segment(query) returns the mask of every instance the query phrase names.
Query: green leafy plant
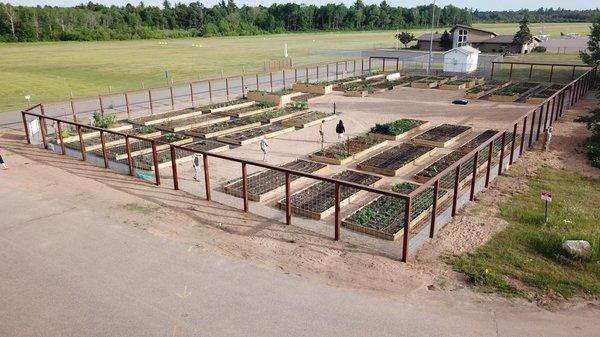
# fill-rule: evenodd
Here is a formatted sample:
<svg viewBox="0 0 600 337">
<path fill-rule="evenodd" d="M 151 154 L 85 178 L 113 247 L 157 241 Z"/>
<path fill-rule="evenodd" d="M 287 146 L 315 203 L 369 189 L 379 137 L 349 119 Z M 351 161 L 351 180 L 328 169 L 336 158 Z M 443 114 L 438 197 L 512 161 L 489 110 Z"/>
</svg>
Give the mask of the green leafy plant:
<svg viewBox="0 0 600 337">
<path fill-rule="evenodd" d="M 408 131 L 425 123 L 424 121 L 411 119 L 402 119 L 392 122 L 384 124 L 376 124 L 376 126 L 371 129 L 371 132 L 376 133 L 388 135 L 399 135 Z"/>
<path fill-rule="evenodd" d="M 100 128 L 109 128 L 115 124 L 116 120 L 116 116 L 114 115 L 107 115 L 103 116 L 101 113 L 97 111 L 93 113 L 93 125 Z"/>
</svg>

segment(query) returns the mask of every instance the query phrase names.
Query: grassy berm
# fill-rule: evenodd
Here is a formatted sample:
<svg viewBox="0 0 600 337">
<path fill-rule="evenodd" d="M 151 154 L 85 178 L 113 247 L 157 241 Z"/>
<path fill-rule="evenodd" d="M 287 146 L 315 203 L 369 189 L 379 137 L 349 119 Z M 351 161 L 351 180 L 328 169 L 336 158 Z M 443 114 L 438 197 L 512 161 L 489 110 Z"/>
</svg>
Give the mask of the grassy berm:
<svg viewBox="0 0 600 337">
<path fill-rule="evenodd" d="M 586 178 L 577 173 L 550 168 L 542 168 L 537 175 L 529 179 L 529 190 L 518 194 L 501 206 L 501 217 L 509 222 L 509 226 L 503 231 L 495 235 L 488 243 L 471 253 L 443 257 L 455 270 L 466 274 L 471 282 L 482 291 L 500 293 L 507 296 L 519 296 L 530 298 L 541 296 L 570 298 L 574 296 L 597 297 L 600 293 L 600 178 Z M 577 257 L 569 255 L 562 247 L 563 241 L 568 239 L 580 239 L 589 241 L 593 249 L 587 257 Z M 549 205 L 549 218 L 546 224 L 544 216 L 544 204 L 540 196 L 541 190 L 552 191 L 553 201 Z"/>
</svg>

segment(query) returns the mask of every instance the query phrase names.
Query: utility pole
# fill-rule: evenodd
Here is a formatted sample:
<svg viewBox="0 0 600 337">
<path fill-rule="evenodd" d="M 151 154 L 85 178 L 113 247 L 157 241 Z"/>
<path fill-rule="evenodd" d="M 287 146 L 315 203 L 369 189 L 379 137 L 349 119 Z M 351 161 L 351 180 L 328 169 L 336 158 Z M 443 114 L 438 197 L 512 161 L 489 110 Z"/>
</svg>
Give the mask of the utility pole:
<svg viewBox="0 0 600 337">
<path fill-rule="evenodd" d="M 434 21 L 435 13 L 435 0 L 433 1 L 432 10 L 432 22 L 431 29 L 430 42 L 430 46 L 428 62 L 427 74 L 430 75 L 431 71 L 432 63 L 432 55 L 433 43 L 434 25 L 435 19 Z"/>
</svg>

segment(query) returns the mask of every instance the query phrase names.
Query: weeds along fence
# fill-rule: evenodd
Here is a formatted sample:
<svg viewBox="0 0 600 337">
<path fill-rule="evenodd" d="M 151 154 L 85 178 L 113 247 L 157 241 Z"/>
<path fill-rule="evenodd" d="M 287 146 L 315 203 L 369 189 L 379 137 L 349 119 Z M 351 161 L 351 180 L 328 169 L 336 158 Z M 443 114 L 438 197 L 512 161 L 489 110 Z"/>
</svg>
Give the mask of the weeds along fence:
<svg viewBox="0 0 600 337">
<path fill-rule="evenodd" d="M 493 61 L 491 64 L 491 69 L 490 78 L 494 78 L 512 80 L 529 80 L 551 82 L 559 82 L 564 83 L 571 82 L 589 70 L 589 66 L 581 64 L 560 64 L 538 63 L 533 63 L 506 61 Z"/>
<path fill-rule="evenodd" d="M 486 188 L 495 177 L 502 174 L 525 150 L 530 148 L 544 133 L 552 125 L 594 85 L 597 77 L 597 67 L 590 68 L 543 102 L 514 121 L 512 126 L 465 150 L 464 155 L 423 184 L 406 189 L 379 189 L 375 180 L 357 175 L 328 177 L 286 166 L 276 166 L 261 162 L 237 158 L 224 154 L 184 146 L 186 139 L 165 139 L 158 135 L 134 136 L 126 131 L 111 131 L 68 120 L 45 115 L 40 104 L 21 112 L 28 142 L 32 144 L 29 134 L 30 122 L 37 119 L 41 136 L 44 148 L 60 147 L 53 149 L 63 154 L 76 155 L 96 165 L 132 175 L 140 175 L 135 168 L 144 167 L 144 174 L 151 174 L 145 179 L 152 179 L 156 185 L 161 185 L 161 176 L 168 176 L 170 184 L 176 191 L 188 183 L 179 179 L 183 176 L 178 172 L 182 159 L 197 154 L 202 167 L 202 193 L 207 200 L 221 201 L 213 197 L 215 178 L 211 178 L 211 164 L 217 162 L 221 170 L 221 163 L 227 163 L 242 175 L 239 181 L 238 207 L 249 213 L 252 207 L 267 207 L 260 203 L 250 204 L 254 172 L 265 169 L 272 173 L 267 180 L 276 183 L 285 197 L 276 203 L 285 213 L 285 223 L 290 226 L 294 214 L 308 215 L 295 202 L 306 189 L 295 188 L 294 182 L 299 179 L 314 181 L 322 199 L 305 199 L 303 205 L 314 207 L 324 218 L 333 215 L 333 238 L 340 241 L 342 225 L 355 229 L 352 224 L 352 215 L 361 210 L 355 210 L 352 214 L 342 213 L 342 207 L 360 194 L 388 209 L 394 210 L 390 216 L 381 218 L 385 228 L 379 228 L 371 234 L 390 232 L 396 237 L 402 236 L 401 245 L 397 245 L 402 261 L 406 261 L 410 253 L 431 237 L 454 216 L 459 208 L 475 197 L 476 193 Z M 55 145 L 49 142 L 50 133 L 56 134 Z M 55 130 L 48 132 L 48 121 L 55 125 Z M 348 238 L 356 234 L 347 230 L 344 235 Z M 63 131 L 68 129 L 72 131 L 66 135 Z"/>
<path fill-rule="evenodd" d="M 308 65 L 264 73 L 243 74 L 236 76 L 209 79 L 160 87 L 116 93 L 111 93 L 90 97 L 75 98 L 51 102 L 41 104 L 42 113 L 48 116 L 66 118 L 84 124 L 95 111 L 104 114 L 114 114 L 120 117 L 127 118 L 193 107 L 232 100 L 244 97 L 247 91 L 258 90 L 277 91 L 283 89 L 290 88 L 294 82 L 311 81 L 326 81 L 380 70 L 382 66 L 381 60 L 372 60 L 361 58 Z"/>
</svg>

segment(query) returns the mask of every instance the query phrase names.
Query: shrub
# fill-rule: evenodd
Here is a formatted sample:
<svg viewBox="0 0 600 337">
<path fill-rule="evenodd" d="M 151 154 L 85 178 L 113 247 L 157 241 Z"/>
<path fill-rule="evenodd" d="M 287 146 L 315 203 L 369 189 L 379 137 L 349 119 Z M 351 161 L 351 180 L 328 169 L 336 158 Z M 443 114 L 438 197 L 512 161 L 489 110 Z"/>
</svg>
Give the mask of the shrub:
<svg viewBox="0 0 600 337">
<path fill-rule="evenodd" d="M 109 128 L 114 124 L 116 120 L 116 116 L 114 115 L 108 115 L 104 116 L 99 112 L 94 112 L 93 115 L 93 120 L 94 120 L 93 124 L 95 127 L 104 128 Z"/>
<path fill-rule="evenodd" d="M 600 107 L 596 107 L 596 108 L 590 111 L 590 115 L 584 116 L 579 117 L 576 121 L 585 123 L 588 130 L 592 131 L 592 136 L 586 140 L 586 142 L 584 146 L 592 166 L 595 167 L 600 168 Z"/>
</svg>

